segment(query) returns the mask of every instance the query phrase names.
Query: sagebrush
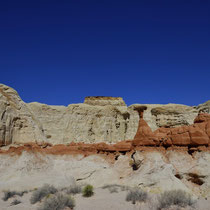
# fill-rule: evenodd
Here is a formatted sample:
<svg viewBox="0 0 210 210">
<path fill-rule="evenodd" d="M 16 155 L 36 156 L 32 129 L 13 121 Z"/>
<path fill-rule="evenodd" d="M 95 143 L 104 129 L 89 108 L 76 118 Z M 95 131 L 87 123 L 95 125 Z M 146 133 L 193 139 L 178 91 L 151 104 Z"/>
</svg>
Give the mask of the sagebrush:
<svg viewBox="0 0 210 210">
<path fill-rule="evenodd" d="M 46 198 L 45 199 L 42 205 L 38 210 L 62 210 L 66 208 L 67 207 L 71 209 L 73 209 L 75 206 L 75 202 L 73 198 L 69 195 L 61 193 L 56 193 L 58 194 L 51 195 Z"/>
<path fill-rule="evenodd" d="M 34 204 L 38 202 L 39 201 L 40 201 L 46 196 L 50 194 L 54 194 L 58 191 L 57 190 L 54 186 L 46 184 L 43 187 L 39 188 L 33 192 L 31 197 L 30 200 L 31 204 Z"/>
<path fill-rule="evenodd" d="M 173 205 L 181 207 L 192 206 L 195 202 L 189 194 L 182 190 L 172 190 L 170 191 L 166 191 L 163 193 L 161 195 L 159 199 L 159 204 L 158 209 L 166 208 L 171 206 Z"/>
<path fill-rule="evenodd" d="M 143 202 L 147 200 L 148 196 L 147 192 L 144 191 L 140 189 L 136 188 L 131 190 L 127 193 L 126 200 L 126 201 L 130 201 L 134 204 L 137 202 Z"/>
</svg>

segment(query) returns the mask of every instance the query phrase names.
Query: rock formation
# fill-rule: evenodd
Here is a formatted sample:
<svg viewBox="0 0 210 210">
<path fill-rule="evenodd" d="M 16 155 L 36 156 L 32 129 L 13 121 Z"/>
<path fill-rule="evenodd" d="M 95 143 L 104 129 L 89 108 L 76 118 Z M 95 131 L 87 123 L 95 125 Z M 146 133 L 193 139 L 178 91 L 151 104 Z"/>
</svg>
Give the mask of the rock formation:
<svg viewBox="0 0 210 210">
<path fill-rule="evenodd" d="M 120 184 L 132 186 L 139 186 L 148 191 L 156 193 L 171 189 L 182 189 L 186 191 L 206 198 L 210 196 L 210 170 L 209 166 L 210 156 L 210 105 L 209 101 L 201 105 L 192 107 L 174 104 L 162 105 L 147 105 L 135 104 L 127 107 L 122 98 L 98 97 L 86 97 L 84 104 L 72 104 L 68 106 L 51 106 L 35 102 L 27 104 L 22 101 L 15 90 L 4 85 L 0 85 L 0 145 L 5 147 L 0 148 L 1 159 L 0 164 L 0 189 L 5 190 L 11 189 L 23 190 L 41 186 L 45 183 L 53 184 L 62 187 L 68 186 L 70 182 L 87 183 L 100 187 L 106 184 Z"/>
<path fill-rule="evenodd" d="M 21 100 L 17 92 L 13 89 L 1 84 L 0 87 L 0 145 L 7 145 L 13 143 L 22 143 L 31 141 L 34 142 L 39 142 L 45 141 L 45 138 L 43 132 L 42 126 L 39 122 L 34 116 L 31 112 L 27 105 Z"/>
<path fill-rule="evenodd" d="M 142 107 L 139 107 L 138 111 L 140 114 L 139 126 L 136 134 L 132 143 L 135 146 L 166 146 L 166 147 L 174 145 L 179 146 L 206 146 L 210 145 L 210 130 L 209 132 L 210 124 L 210 114 L 204 113 L 199 113 L 197 117 L 195 118 L 194 123 L 193 125 L 176 127 L 177 128 L 163 128 L 165 127 L 160 128 L 153 132 L 143 118 L 143 111 Z"/>
<path fill-rule="evenodd" d="M 116 106 L 126 106 L 126 105 L 122 98 L 120 97 L 110 97 L 98 96 L 94 97 L 92 96 L 88 96 L 90 97 L 85 97 L 85 99 L 84 103 L 87 104 L 92 105 L 105 106 L 109 105 Z"/>
<path fill-rule="evenodd" d="M 109 143 L 116 143 L 122 141 L 122 140 L 133 139 L 138 128 L 139 116 L 135 108 L 143 105 L 139 104 L 135 104 L 127 107 L 121 97 L 86 97 L 84 103 L 78 104 L 71 104 L 67 106 L 52 106 L 35 102 L 27 104 L 23 102 L 15 90 L 5 85 L 0 84 L 0 145 L 7 145 L 13 143 L 40 142 L 47 142 L 53 144 L 65 144 L 73 142 L 96 143 L 102 142 Z M 209 113 L 210 102 L 207 102 L 202 105 L 192 107 L 183 105 L 172 104 L 164 105 L 144 105 L 148 108 L 144 112 L 144 121 L 146 122 L 153 132 L 160 128 L 159 133 L 161 134 L 166 127 L 174 128 L 185 125 L 192 125 L 194 120 L 200 111 Z"/>
</svg>

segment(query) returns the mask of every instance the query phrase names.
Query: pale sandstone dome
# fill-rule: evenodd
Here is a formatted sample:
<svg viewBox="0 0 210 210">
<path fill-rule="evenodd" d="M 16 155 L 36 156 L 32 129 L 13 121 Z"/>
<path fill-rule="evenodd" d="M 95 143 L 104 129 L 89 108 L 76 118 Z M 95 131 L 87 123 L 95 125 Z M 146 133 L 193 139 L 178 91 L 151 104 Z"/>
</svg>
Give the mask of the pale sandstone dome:
<svg viewBox="0 0 210 210">
<path fill-rule="evenodd" d="M 55 106 L 43 104 L 37 102 L 29 103 L 28 104 L 23 102 L 15 90 L 1 83 L 0 88 L 0 145 L 7 145 L 13 143 L 38 142 L 49 142 L 53 144 L 76 142 L 95 143 L 99 142 L 114 143 L 128 139 L 133 139 L 136 133 L 138 126 L 139 116 L 134 107 L 141 106 L 141 104 L 135 104 L 127 107 L 121 97 L 86 97 L 84 104 L 71 104 L 67 106 Z M 147 108 L 144 113 L 144 120 L 146 121 L 153 131 L 160 127 L 175 127 L 183 125 L 191 125 L 200 110 L 210 113 L 210 105 L 209 101 L 202 105 L 190 107 L 190 106 L 175 104 L 159 105 L 161 104 L 145 104 Z"/>
</svg>

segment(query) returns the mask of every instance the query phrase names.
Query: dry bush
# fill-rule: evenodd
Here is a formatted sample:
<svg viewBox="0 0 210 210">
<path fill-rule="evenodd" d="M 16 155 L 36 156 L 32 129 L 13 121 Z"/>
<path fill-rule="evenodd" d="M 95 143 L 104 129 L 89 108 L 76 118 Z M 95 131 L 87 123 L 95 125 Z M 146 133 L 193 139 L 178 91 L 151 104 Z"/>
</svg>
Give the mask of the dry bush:
<svg viewBox="0 0 210 210">
<path fill-rule="evenodd" d="M 136 188 L 137 189 L 133 189 L 129 191 L 126 197 L 126 201 L 130 201 L 134 204 L 137 202 L 145 202 L 147 200 L 148 196 L 147 192 L 144 191 L 140 189 Z"/>
<path fill-rule="evenodd" d="M 27 191 L 4 191 L 4 195 L 2 199 L 2 200 L 6 201 L 10 198 L 15 196 L 16 195 L 21 196 L 21 198 L 24 194 L 25 193 L 29 192 Z"/>
<path fill-rule="evenodd" d="M 34 204 L 38 202 L 39 201 L 40 201 L 46 196 L 50 194 L 54 194 L 58 191 L 57 190 L 54 186 L 46 184 L 44 186 L 40 188 L 33 192 L 31 197 L 30 200 L 31 204 Z"/>
<path fill-rule="evenodd" d="M 189 194 L 182 190 L 173 190 L 169 191 L 166 191 L 160 195 L 158 208 L 159 209 L 167 208 L 174 205 L 175 206 L 184 207 L 191 206 L 195 203 Z"/>
<path fill-rule="evenodd" d="M 45 199 L 43 204 L 42 205 L 38 210 L 62 210 L 66 207 L 73 209 L 75 205 L 75 202 L 73 198 L 69 195 L 61 193 L 56 193 L 58 194 L 47 196 L 49 197 Z"/>
<path fill-rule="evenodd" d="M 132 188 L 127 186 L 115 184 L 108 184 L 106 185 L 105 185 L 101 188 L 103 189 L 107 189 L 112 193 L 111 191 L 116 191 L 117 189 L 117 192 L 119 188 L 121 191 L 127 191 L 131 189 Z"/>
<path fill-rule="evenodd" d="M 20 204 L 21 202 L 22 201 L 16 199 L 10 204 L 11 206 Z"/>
<path fill-rule="evenodd" d="M 73 185 L 71 186 L 64 191 L 68 194 L 78 194 L 82 192 L 82 189 L 80 185 Z"/>
</svg>

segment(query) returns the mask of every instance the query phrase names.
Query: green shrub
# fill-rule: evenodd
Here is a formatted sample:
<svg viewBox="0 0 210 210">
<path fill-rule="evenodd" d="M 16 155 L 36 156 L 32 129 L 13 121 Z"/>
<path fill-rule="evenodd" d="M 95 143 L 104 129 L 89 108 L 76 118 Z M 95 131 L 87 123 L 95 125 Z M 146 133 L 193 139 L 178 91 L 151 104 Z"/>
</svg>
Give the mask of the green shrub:
<svg viewBox="0 0 210 210">
<path fill-rule="evenodd" d="M 144 191 L 140 189 L 133 189 L 129 191 L 126 197 L 126 201 L 130 201 L 134 204 L 137 202 L 141 202 L 146 201 L 148 196 L 147 192 Z"/>
<path fill-rule="evenodd" d="M 44 202 L 40 208 L 37 210 L 62 210 L 66 207 L 71 208 L 69 209 L 73 209 L 75 205 L 75 202 L 73 198 L 69 195 L 61 193 L 57 193 L 57 194 L 50 196 L 44 200 Z"/>
<path fill-rule="evenodd" d="M 182 207 L 191 206 L 195 203 L 189 194 L 182 190 L 173 190 L 169 191 L 165 191 L 164 193 L 162 193 L 159 199 L 159 209 L 165 208 L 169 207 L 173 205 Z"/>
<path fill-rule="evenodd" d="M 30 200 L 31 204 L 34 204 L 38 202 L 39 201 L 40 201 L 46 196 L 50 194 L 54 194 L 58 191 L 57 190 L 54 186 L 46 184 L 43 187 L 39 188 L 35 191 L 32 194 L 32 196 Z"/>
<path fill-rule="evenodd" d="M 86 185 L 83 189 L 83 196 L 86 197 L 90 197 L 94 194 L 93 190 L 93 186 L 91 185 Z"/>
</svg>

